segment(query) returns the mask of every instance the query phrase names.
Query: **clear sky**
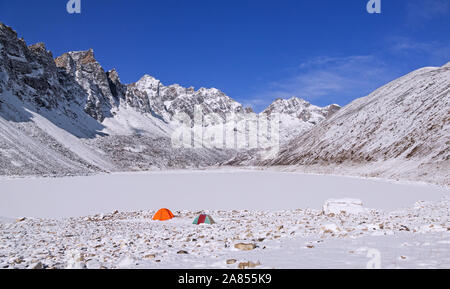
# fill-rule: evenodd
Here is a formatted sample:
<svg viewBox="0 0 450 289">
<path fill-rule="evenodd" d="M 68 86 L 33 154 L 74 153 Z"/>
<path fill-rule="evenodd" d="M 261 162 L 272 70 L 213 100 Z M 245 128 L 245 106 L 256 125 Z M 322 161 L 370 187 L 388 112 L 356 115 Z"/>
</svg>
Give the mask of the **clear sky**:
<svg viewBox="0 0 450 289">
<path fill-rule="evenodd" d="M 334 103 L 344 105 L 356 98 L 364 96 L 385 83 L 422 66 L 441 66 L 450 60 L 450 0 L 381 0 L 382 14 L 368 14 L 366 8 L 367 0 L 137 0 L 81 0 L 83 13 L 76 15 L 66 13 L 66 0 L 0 0 L 0 21 L 14 28 L 29 44 L 44 41 L 55 57 L 67 51 L 94 49 L 96 58 L 106 70 L 116 68 L 123 82 L 131 84 L 147 73 L 159 79 L 166 85 L 176 83 L 186 86 L 218 88 L 233 98 L 259 111 L 278 97 L 299 96 L 319 106 Z"/>
</svg>

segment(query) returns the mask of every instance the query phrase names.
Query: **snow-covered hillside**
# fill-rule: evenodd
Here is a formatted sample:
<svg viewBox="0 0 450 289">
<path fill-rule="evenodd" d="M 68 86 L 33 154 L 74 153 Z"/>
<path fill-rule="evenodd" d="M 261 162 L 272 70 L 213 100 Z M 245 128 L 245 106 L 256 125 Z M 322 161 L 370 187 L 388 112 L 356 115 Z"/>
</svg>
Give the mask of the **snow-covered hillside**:
<svg viewBox="0 0 450 289">
<path fill-rule="evenodd" d="M 81 175 L 99 172 L 134 171 L 153 169 L 208 167 L 223 165 L 256 165 L 264 167 L 281 166 L 286 170 L 299 170 L 307 172 L 335 173 L 399 179 L 420 180 L 449 185 L 449 133 L 450 63 L 442 67 L 420 69 L 388 84 L 366 97 L 357 100 L 343 108 L 333 105 L 321 108 L 295 97 L 287 100 L 278 99 L 258 116 L 217 89 L 183 87 L 177 84 L 167 86 L 147 74 L 135 83 L 122 84 L 117 70 L 105 71 L 95 58 L 93 50 L 68 52 L 55 59 L 42 43 L 29 46 L 9 27 L 0 23 L 0 175 Z M 180 125 L 176 116 L 183 114 L 193 118 L 196 108 L 203 114 L 203 135 L 213 132 L 223 136 L 224 127 L 222 123 L 229 114 L 245 114 L 258 119 L 279 116 L 279 139 L 282 149 L 280 153 L 272 148 L 237 147 L 207 148 L 177 148 L 172 145 L 172 137 Z M 232 133 L 228 140 L 250 131 L 250 125 L 240 126 L 233 121 L 225 123 Z M 213 112 L 219 119 L 213 120 L 204 116 Z M 258 137 L 267 137 L 268 133 L 258 131 Z"/>
<path fill-rule="evenodd" d="M 366 97 L 358 99 L 340 110 L 328 119 L 316 126 L 305 134 L 297 137 L 284 147 L 277 157 L 260 164 L 267 166 L 285 166 L 302 165 L 303 169 L 331 173 L 346 173 L 364 175 L 375 177 L 404 178 L 418 180 L 426 180 L 449 185 L 450 164 L 450 63 L 441 67 L 430 67 L 417 70 L 382 87 Z"/>
<path fill-rule="evenodd" d="M 250 108 L 245 108 L 216 88 L 185 88 L 177 84 L 166 86 L 151 76 L 145 75 L 135 83 L 128 85 L 121 83 L 117 70 L 105 71 L 95 58 L 93 50 L 69 52 L 54 59 L 43 43 L 28 46 L 10 27 L 0 23 L 0 115 L 1 125 L 0 138 L 1 148 L 0 175 L 43 175 L 88 174 L 102 171 L 106 172 L 171 168 L 206 167 L 225 162 L 237 154 L 237 150 L 198 148 L 174 149 L 171 144 L 172 133 L 180 125 L 174 117 L 183 113 L 193 118 L 195 108 L 204 115 L 213 113 L 219 116 L 219 121 L 225 121 L 228 114 L 254 114 Z M 306 130 L 325 118 L 330 109 L 314 107 L 296 98 L 298 102 L 282 110 L 277 101 L 264 113 L 269 114 L 281 113 L 283 143 L 289 138 Z M 204 117 L 203 127 L 210 126 L 209 130 L 224 129 Z M 235 130 L 245 133 L 246 127 Z M 241 148 L 240 153 L 247 151 Z"/>
<path fill-rule="evenodd" d="M 295 137 L 300 135 L 305 132 L 308 131 L 316 125 L 328 118 L 340 109 L 340 106 L 335 104 L 324 107 L 315 106 L 304 100 L 296 97 L 293 97 L 289 99 L 278 99 L 274 102 L 265 110 L 261 114 L 267 115 L 278 114 L 280 118 L 280 139 L 282 144 L 286 143 Z"/>
</svg>

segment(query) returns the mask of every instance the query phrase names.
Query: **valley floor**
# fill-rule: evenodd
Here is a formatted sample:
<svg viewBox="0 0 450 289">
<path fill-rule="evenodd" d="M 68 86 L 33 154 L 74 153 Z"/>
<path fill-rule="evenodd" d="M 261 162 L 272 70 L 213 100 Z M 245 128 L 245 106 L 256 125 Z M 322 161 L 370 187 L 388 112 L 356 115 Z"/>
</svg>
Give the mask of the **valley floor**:
<svg viewBox="0 0 450 289">
<path fill-rule="evenodd" d="M 220 170 L 216 171 L 182 171 L 102 175 L 87 177 L 51 178 L 0 179 L 0 254 L 0 268 L 190 268 L 236 268 L 246 266 L 261 268 L 362 268 L 368 267 L 397 268 L 450 268 L 450 205 L 448 188 L 424 184 L 400 183 L 344 177 L 261 171 Z M 360 215 L 343 214 L 324 215 L 320 206 L 329 198 L 360 198 L 368 210 Z M 159 207 L 171 208 L 177 217 L 166 222 L 155 222 L 150 219 Z M 201 212 L 209 213 L 217 223 L 213 225 L 192 225 L 193 220 Z M 251 250 L 244 251 L 239 248 L 241 243 L 248 244 Z"/>
</svg>

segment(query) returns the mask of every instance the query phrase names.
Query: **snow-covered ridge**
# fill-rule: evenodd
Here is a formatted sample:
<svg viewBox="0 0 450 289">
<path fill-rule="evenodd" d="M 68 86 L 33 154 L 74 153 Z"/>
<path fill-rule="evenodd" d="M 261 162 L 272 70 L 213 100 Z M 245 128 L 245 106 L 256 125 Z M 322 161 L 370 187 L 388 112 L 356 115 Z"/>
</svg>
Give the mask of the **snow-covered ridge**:
<svg viewBox="0 0 450 289">
<path fill-rule="evenodd" d="M 117 70 L 105 71 L 95 58 L 93 50 L 68 52 L 55 59 L 42 43 L 29 46 L 9 27 L 0 23 L 0 174 L 7 175 L 79 174 L 106 171 L 144 170 L 158 168 L 208 167 L 218 165 L 290 166 L 321 173 L 347 173 L 367 176 L 429 181 L 449 185 L 449 123 L 450 65 L 422 68 L 388 84 L 366 97 L 356 100 L 342 109 L 337 104 L 321 108 L 295 97 L 287 100 L 278 99 L 259 115 L 279 114 L 281 152 L 267 161 L 265 152 L 260 150 L 174 149 L 170 141 L 176 122 L 172 122 L 176 114 L 186 114 L 193 118 L 194 108 L 199 107 L 204 114 L 214 113 L 223 119 L 229 113 L 252 112 L 216 88 L 201 88 L 185 87 L 175 84 L 167 86 L 147 74 L 134 84 L 122 84 Z"/>
<path fill-rule="evenodd" d="M 216 88 L 186 88 L 176 84 L 165 86 L 158 80 L 148 75 L 143 76 L 138 82 L 126 85 L 122 83 L 117 70 L 105 71 L 95 57 L 93 50 L 68 52 L 54 59 L 43 43 L 27 46 L 24 40 L 18 38 L 17 33 L 9 27 L 0 22 L 0 113 L 3 131 L 0 135 L 1 153 L 0 174 L 13 175 L 43 174 L 58 175 L 90 173 L 100 171 L 138 170 L 154 168 L 211 166 L 222 162 L 233 156 L 234 152 L 212 149 L 190 150 L 173 149 L 169 141 L 175 125 L 172 121 L 175 115 L 184 113 L 193 118 L 194 108 L 199 107 L 203 114 L 214 113 L 224 119 L 228 113 L 252 113 L 251 109 L 244 107 Z M 297 119 L 293 122 L 286 113 L 286 127 L 309 127 L 313 124 Z M 294 134 L 301 130 L 293 129 Z"/>
<path fill-rule="evenodd" d="M 340 106 L 336 104 L 333 104 L 326 107 L 319 107 L 312 104 L 302 99 L 295 97 L 288 99 L 277 99 L 265 110 L 261 113 L 269 115 L 273 113 L 286 114 L 297 118 L 305 122 L 310 123 L 314 125 L 317 124 L 333 114 L 340 109 Z"/>
<path fill-rule="evenodd" d="M 269 166 L 292 165 L 334 167 L 327 172 L 347 170 L 354 165 L 356 174 L 366 174 L 379 177 L 406 177 L 417 180 L 432 180 L 445 184 L 450 184 L 448 173 L 450 169 L 450 145 L 449 141 L 450 131 L 450 67 L 445 65 L 441 67 L 429 67 L 420 69 L 391 82 L 367 96 L 354 101 L 303 135 L 297 137 L 284 147 L 278 156 L 261 164 Z M 378 164 L 378 170 L 358 171 L 367 164 Z M 388 163 L 396 160 L 395 167 L 389 167 Z"/>
</svg>

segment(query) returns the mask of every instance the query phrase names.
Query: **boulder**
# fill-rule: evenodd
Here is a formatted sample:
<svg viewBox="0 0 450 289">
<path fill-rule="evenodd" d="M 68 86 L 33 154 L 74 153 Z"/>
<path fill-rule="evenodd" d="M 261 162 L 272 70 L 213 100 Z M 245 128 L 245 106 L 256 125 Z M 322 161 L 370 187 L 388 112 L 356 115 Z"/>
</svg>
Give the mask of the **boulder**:
<svg viewBox="0 0 450 289">
<path fill-rule="evenodd" d="M 252 250 L 256 248 L 256 245 L 252 243 L 247 244 L 245 243 L 238 243 L 237 245 L 236 243 L 234 247 L 237 249 L 245 251 L 248 251 Z"/>
</svg>

